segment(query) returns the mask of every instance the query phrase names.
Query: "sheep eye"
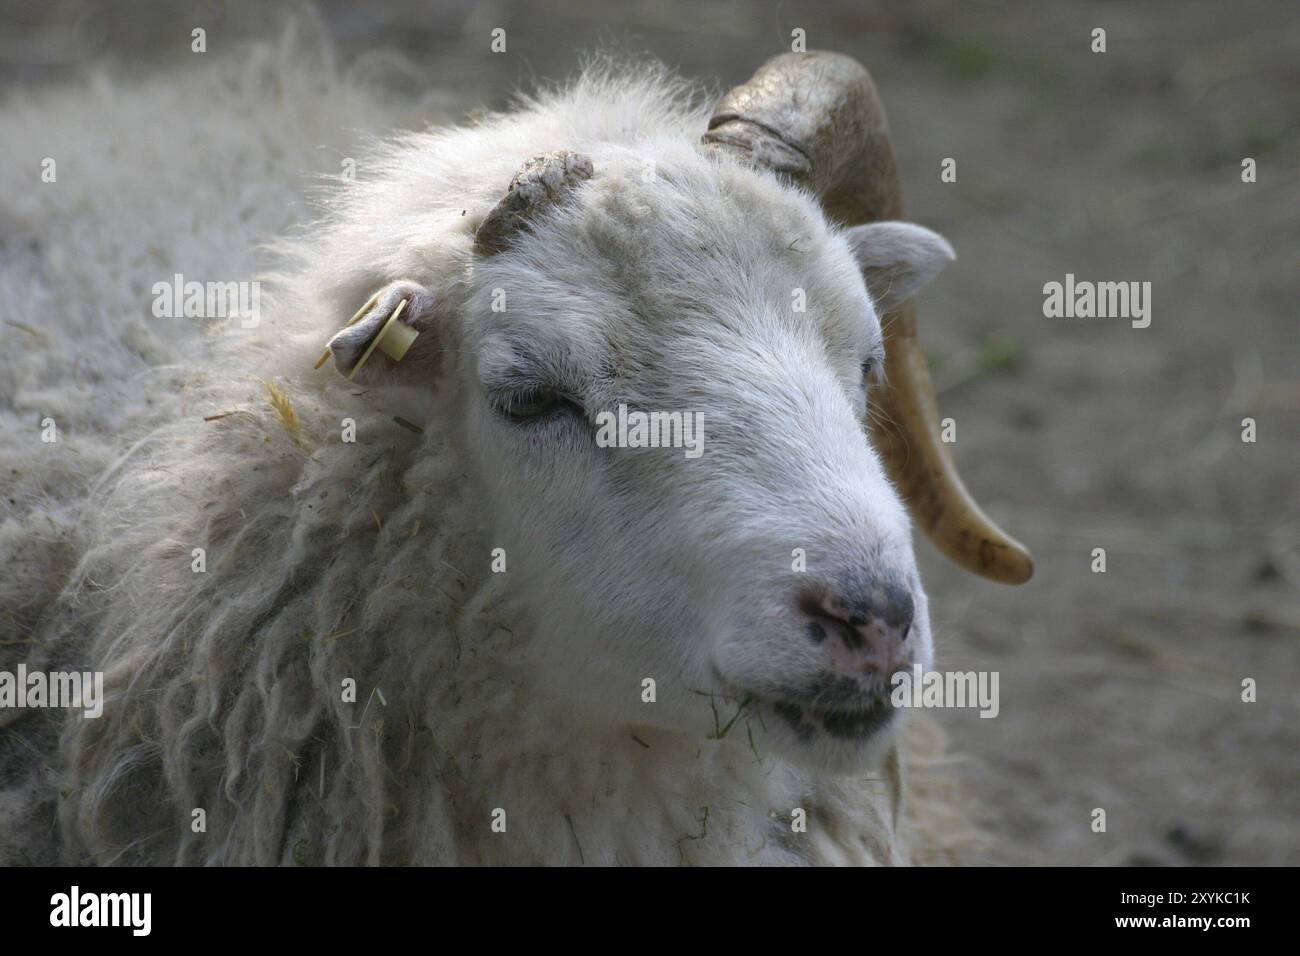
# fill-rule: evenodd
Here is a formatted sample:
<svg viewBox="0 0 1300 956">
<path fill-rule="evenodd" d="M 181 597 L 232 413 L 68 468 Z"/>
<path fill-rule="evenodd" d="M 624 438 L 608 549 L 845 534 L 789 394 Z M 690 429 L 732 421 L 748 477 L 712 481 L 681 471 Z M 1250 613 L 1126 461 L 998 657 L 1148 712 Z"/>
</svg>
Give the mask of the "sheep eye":
<svg viewBox="0 0 1300 956">
<path fill-rule="evenodd" d="M 494 395 L 492 402 L 495 409 L 503 417 L 516 422 L 526 422 L 540 419 L 555 413 L 571 410 L 580 411 L 575 403 L 549 388 L 532 388 Z"/>
</svg>

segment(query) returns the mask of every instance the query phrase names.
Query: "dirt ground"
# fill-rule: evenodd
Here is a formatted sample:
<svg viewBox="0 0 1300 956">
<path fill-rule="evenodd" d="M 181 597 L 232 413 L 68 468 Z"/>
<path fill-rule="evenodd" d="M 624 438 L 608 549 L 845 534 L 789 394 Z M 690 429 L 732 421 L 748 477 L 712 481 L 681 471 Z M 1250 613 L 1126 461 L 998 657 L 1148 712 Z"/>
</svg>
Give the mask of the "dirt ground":
<svg viewBox="0 0 1300 956">
<path fill-rule="evenodd" d="M 399 0 L 373 4 L 321 3 L 306 22 L 332 36 L 341 68 L 376 79 L 415 103 L 432 89 L 467 108 L 502 106 L 510 89 L 572 74 L 584 52 L 599 48 L 649 53 L 720 88 L 743 80 L 765 57 L 789 48 L 791 30 L 805 29 L 808 47 L 849 52 L 871 68 L 890 114 L 911 218 L 947 234 L 960 258 L 920 300 L 923 341 L 934 365 L 943 414 L 956 420 L 955 455 L 967 484 L 989 512 L 1036 553 L 1037 575 L 1026 587 L 992 585 L 955 570 L 926 543 L 917 545 L 931 598 L 940 668 L 1000 672 L 1001 714 L 987 721 L 970 712 L 940 715 L 951 737 L 955 772 L 985 811 L 1001 860 L 1067 864 L 1300 864 L 1300 328 L 1297 324 L 1297 188 L 1300 184 L 1300 15 L 1293 3 L 1255 0 L 1128 3 L 850 2 L 492 2 Z M 0 73 L 13 96 L 27 86 L 55 85 L 106 61 L 131 74 L 160 70 L 189 51 L 170 38 L 204 25 L 212 45 L 268 34 L 263 5 L 161 3 L 128 20 L 117 5 L 53 4 L 5 12 Z M 1078 280 L 1151 282 L 1152 324 L 1139 330 L 1123 319 L 1045 319 L 1044 282 Z M 507 53 L 485 55 L 492 28 L 507 29 Z M 940 181 L 943 159 L 956 159 L 957 182 Z M 1257 182 L 1242 183 L 1242 159 L 1256 160 Z M 1242 442 L 1242 418 L 1255 419 L 1258 440 Z M 1106 52 L 1090 50 L 1095 27 L 1106 29 Z M 1093 809 L 1106 810 L 1106 833 L 1092 832 Z M 1242 681 L 1256 681 L 1257 702 L 1242 701 Z M 1092 571 L 1095 548 L 1105 549 L 1106 573 Z"/>
</svg>

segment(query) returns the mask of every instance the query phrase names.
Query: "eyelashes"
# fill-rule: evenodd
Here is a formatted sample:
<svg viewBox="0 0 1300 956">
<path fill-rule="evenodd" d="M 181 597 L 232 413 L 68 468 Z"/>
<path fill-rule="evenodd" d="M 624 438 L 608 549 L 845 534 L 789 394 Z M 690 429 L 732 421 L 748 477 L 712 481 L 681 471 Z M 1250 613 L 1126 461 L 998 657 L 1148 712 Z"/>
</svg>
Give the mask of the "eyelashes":
<svg viewBox="0 0 1300 956">
<path fill-rule="evenodd" d="M 582 401 L 555 386 L 538 384 L 533 376 L 539 371 L 537 362 L 530 368 L 520 368 L 517 364 L 504 379 L 488 385 L 486 395 L 490 408 L 499 419 L 518 425 L 531 425 L 565 419 L 583 422 L 590 420 Z M 859 396 L 868 394 L 883 364 L 883 349 L 877 348 L 859 363 Z"/>
<path fill-rule="evenodd" d="M 489 396 L 492 407 L 499 416 L 509 421 L 521 424 L 534 423 L 566 415 L 585 418 L 585 411 L 576 400 L 552 388 L 535 386 L 503 391 L 493 391 Z"/>
<path fill-rule="evenodd" d="M 587 418 L 583 404 L 572 392 L 553 383 L 565 380 L 573 371 L 563 353 L 554 354 L 538 351 L 536 345 L 510 335 L 495 335 L 485 345 L 480 355 L 479 366 L 480 377 L 489 406 L 497 418 L 510 423 L 524 425 L 570 417 L 580 420 Z"/>
</svg>

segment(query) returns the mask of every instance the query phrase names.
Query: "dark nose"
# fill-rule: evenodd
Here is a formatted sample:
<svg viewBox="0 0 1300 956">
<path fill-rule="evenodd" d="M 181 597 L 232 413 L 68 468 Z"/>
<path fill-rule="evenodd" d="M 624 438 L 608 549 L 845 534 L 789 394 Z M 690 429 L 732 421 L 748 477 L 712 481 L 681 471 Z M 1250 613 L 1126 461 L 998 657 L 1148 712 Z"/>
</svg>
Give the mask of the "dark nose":
<svg viewBox="0 0 1300 956">
<path fill-rule="evenodd" d="M 806 632 L 810 639 L 826 648 L 836 669 L 854 674 L 873 670 L 887 675 L 908 664 L 912 655 L 909 639 L 914 617 L 915 605 L 910 588 L 901 579 L 874 574 L 858 573 L 848 575 L 835 586 L 813 585 L 800 594 L 799 607 L 806 619 Z"/>
</svg>

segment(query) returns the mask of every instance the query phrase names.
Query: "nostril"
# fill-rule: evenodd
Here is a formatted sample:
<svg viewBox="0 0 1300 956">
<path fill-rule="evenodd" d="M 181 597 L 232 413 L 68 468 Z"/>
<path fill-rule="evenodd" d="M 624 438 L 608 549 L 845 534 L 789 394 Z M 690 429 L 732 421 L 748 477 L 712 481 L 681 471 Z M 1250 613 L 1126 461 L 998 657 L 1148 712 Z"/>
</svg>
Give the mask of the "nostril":
<svg viewBox="0 0 1300 956">
<path fill-rule="evenodd" d="M 814 619 L 829 616 L 824 606 L 824 590 L 817 588 L 810 588 L 802 591 L 798 599 L 798 607 L 801 613 Z"/>
<path fill-rule="evenodd" d="M 880 608 L 879 612 L 890 626 L 894 627 L 904 634 L 909 631 L 913 622 L 915 607 L 910 588 L 895 582 L 888 582 L 873 589 L 872 595 L 873 603 Z"/>
<path fill-rule="evenodd" d="M 883 638 L 902 644 L 911 636 L 914 622 L 915 604 L 909 587 L 887 578 L 860 574 L 848 575 L 841 588 L 814 586 L 802 590 L 797 597 L 798 610 L 809 619 L 808 632 L 813 641 L 820 644 L 830 632 L 844 635 L 851 646 L 858 645 L 861 636 L 869 632 L 880 631 Z"/>
</svg>

